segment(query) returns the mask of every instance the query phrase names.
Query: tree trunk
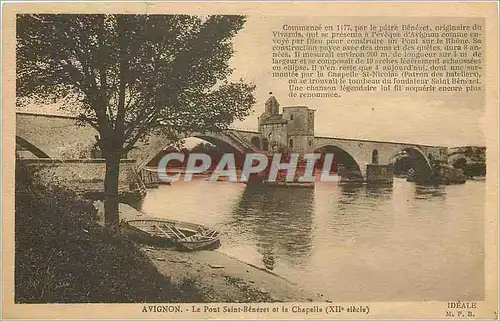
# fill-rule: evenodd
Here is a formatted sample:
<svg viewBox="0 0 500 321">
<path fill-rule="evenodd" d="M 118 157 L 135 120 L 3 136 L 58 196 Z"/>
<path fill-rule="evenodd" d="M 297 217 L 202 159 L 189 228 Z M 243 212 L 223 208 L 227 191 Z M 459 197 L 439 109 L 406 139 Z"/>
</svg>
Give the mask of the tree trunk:
<svg viewBox="0 0 500 321">
<path fill-rule="evenodd" d="M 105 193 L 104 207 L 105 209 L 105 226 L 109 228 L 113 233 L 119 233 L 119 210 L 118 187 L 119 168 L 120 164 L 120 156 L 116 153 L 111 153 L 106 156 L 106 170 L 104 183 Z"/>
</svg>

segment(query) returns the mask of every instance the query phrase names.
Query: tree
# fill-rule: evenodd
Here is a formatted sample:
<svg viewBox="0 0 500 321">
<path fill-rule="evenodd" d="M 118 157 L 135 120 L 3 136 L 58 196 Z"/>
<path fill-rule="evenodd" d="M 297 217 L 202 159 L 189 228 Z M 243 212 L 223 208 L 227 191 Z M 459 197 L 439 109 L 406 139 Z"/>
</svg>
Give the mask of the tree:
<svg viewBox="0 0 500 321">
<path fill-rule="evenodd" d="M 131 149 L 138 140 L 147 138 L 151 133 L 159 132 L 174 138 L 193 131 L 219 131 L 225 129 L 236 119 L 242 119 L 248 115 L 255 100 L 253 94 L 254 86 L 243 82 L 230 82 L 231 69 L 228 62 L 234 53 L 231 40 L 244 25 L 245 18 L 241 16 L 209 16 L 204 18 L 186 15 L 17 15 L 16 71 L 17 97 L 31 97 L 41 101 L 67 99 L 78 105 L 79 123 L 86 123 L 95 128 L 99 134 L 97 143 L 106 162 L 105 185 L 105 223 L 113 230 L 118 231 L 118 180 L 120 157 Z"/>
<path fill-rule="evenodd" d="M 201 142 L 196 145 L 189 151 L 192 153 L 204 153 L 213 156 L 221 156 L 226 152 L 230 152 L 229 148 L 226 150 L 222 147 L 217 146 L 210 143 L 207 143 Z"/>
</svg>

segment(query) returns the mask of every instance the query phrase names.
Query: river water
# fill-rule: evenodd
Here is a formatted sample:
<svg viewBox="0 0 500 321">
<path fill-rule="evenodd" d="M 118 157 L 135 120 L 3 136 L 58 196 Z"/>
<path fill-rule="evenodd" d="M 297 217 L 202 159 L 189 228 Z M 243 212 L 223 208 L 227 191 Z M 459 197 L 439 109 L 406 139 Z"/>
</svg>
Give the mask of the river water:
<svg viewBox="0 0 500 321">
<path fill-rule="evenodd" d="M 484 296 L 484 223 L 485 181 L 469 181 L 464 185 L 441 186 L 420 186 L 396 178 L 392 187 L 347 186 L 330 183 L 317 183 L 315 188 L 257 187 L 238 183 L 197 180 L 189 182 L 176 182 L 171 185 L 149 190 L 142 204 L 142 211 L 153 216 L 188 221 L 215 227 L 221 231 L 221 247 L 217 250 L 246 262 L 266 268 L 310 290 L 314 290 L 335 301 L 362 301 L 481 300 Z"/>
</svg>

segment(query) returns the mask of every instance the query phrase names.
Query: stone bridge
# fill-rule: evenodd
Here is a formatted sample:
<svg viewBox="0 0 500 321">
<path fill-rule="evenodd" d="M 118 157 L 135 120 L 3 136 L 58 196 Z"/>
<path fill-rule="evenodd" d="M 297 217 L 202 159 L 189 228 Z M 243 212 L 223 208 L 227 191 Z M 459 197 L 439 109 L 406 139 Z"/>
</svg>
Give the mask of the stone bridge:
<svg viewBox="0 0 500 321">
<path fill-rule="evenodd" d="M 314 151 L 325 149 L 339 155 L 351 168 L 360 171 L 365 178 L 367 165 L 372 164 L 390 164 L 393 159 L 402 153 L 406 153 L 416 160 L 415 167 L 416 171 L 430 171 L 430 159 L 447 162 L 447 147 L 431 146 L 406 143 L 351 139 L 331 137 L 314 137 Z"/>
<path fill-rule="evenodd" d="M 83 159 L 94 158 L 93 152 L 96 147 L 98 131 L 88 125 L 77 125 L 76 117 L 20 112 L 16 112 L 16 150 L 20 153 L 26 154 L 26 157 L 50 158 L 59 159 Z M 256 138 L 260 139 L 259 132 L 231 129 L 218 133 L 192 133 L 184 138 L 194 137 L 202 139 L 215 145 L 224 147 L 240 153 L 245 153 L 255 151 L 255 147 L 250 143 Z M 134 148 L 128 153 L 127 158 L 136 159 L 138 168 L 145 166 L 150 160 L 171 143 L 170 139 L 163 136 L 151 135 L 146 142 L 138 142 Z"/>
<path fill-rule="evenodd" d="M 95 158 L 96 140 L 97 131 L 88 125 L 77 126 L 75 117 L 38 114 L 21 112 L 16 112 L 16 149 L 19 154 L 26 153 L 25 157 L 51 158 L 62 159 L 82 159 Z M 307 148 L 301 152 L 329 151 L 334 153 L 342 165 L 360 173 L 365 178 L 368 164 L 389 164 L 393 158 L 403 152 L 410 155 L 417 160 L 416 171 L 423 171 L 430 170 L 430 158 L 447 161 L 447 147 L 432 146 L 404 143 L 328 137 L 312 137 Z M 268 143 L 267 138 L 260 131 L 250 131 L 234 129 L 229 129 L 219 133 L 193 133 L 188 137 L 197 137 L 218 146 L 229 147 L 238 153 L 263 152 L 273 148 Z M 142 168 L 157 154 L 170 144 L 169 138 L 153 135 L 145 142 L 138 143 L 134 149 L 130 151 L 127 157 L 136 160 L 136 168 Z"/>
</svg>

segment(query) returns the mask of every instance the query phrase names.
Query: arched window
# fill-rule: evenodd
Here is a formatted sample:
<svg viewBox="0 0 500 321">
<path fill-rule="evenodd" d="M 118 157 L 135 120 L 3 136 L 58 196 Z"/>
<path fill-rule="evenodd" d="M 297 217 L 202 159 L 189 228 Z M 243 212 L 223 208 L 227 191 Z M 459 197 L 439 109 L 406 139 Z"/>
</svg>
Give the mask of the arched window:
<svg viewBox="0 0 500 321">
<path fill-rule="evenodd" d="M 289 139 L 289 148 L 292 149 L 293 147 L 293 139 Z"/>
<path fill-rule="evenodd" d="M 378 164 L 379 158 L 378 150 L 376 149 L 375 148 L 372 152 L 372 164 Z"/>
<path fill-rule="evenodd" d="M 293 120 L 293 114 L 290 115 L 290 120 Z"/>
</svg>

